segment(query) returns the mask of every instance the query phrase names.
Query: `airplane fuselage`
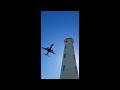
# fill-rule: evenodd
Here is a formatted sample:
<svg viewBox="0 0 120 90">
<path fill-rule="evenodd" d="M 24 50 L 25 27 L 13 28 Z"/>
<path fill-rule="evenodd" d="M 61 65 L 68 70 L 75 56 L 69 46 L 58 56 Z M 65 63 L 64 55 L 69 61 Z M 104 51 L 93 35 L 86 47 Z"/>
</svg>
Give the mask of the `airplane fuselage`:
<svg viewBox="0 0 120 90">
<path fill-rule="evenodd" d="M 47 50 L 47 54 L 44 55 L 48 55 L 49 51 L 50 52 L 54 54 L 56 53 L 54 53 L 52 48 L 53 44 L 49 47 L 51 48 L 47 47 L 49 48 L 43 48 L 43 49 Z"/>
<path fill-rule="evenodd" d="M 48 49 L 48 52 L 52 51 L 50 50 L 52 49 Z"/>
</svg>

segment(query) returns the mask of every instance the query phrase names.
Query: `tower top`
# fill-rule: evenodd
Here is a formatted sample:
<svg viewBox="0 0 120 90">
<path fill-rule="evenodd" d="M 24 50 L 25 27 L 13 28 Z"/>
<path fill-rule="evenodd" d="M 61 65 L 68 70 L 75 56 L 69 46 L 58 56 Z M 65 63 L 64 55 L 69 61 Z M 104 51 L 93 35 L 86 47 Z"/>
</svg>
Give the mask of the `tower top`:
<svg viewBox="0 0 120 90">
<path fill-rule="evenodd" d="M 67 38 L 63 41 L 65 42 L 70 41 L 73 43 L 75 41 L 71 38 Z"/>
</svg>

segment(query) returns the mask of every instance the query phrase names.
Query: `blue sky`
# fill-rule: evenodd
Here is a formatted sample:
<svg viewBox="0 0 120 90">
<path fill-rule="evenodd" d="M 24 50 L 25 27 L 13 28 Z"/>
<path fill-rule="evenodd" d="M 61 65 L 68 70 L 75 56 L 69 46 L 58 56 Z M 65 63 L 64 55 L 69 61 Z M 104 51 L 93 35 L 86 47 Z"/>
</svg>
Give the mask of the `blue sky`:
<svg viewBox="0 0 120 90">
<path fill-rule="evenodd" d="M 43 54 L 47 53 L 46 52 L 46 50 L 42 49 L 41 50 L 41 79 L 58 79 L 60 78 L 60 74 L 62 62 L 64 46 L 64 39 L 69 37 L 74 39 L 74 47 L 76 60 L 77 64 L 78 72 L 79 74 L 79 13 L 80 15 L 79 11 L 41 11 L 41 46 L 44 47 L 50 47 L 51 44 L 54 43 L 53 49 L 54 51 L 57 55 L 55 55 L 51 53 L 49 53 L 49 57 Z"/>
</svg>

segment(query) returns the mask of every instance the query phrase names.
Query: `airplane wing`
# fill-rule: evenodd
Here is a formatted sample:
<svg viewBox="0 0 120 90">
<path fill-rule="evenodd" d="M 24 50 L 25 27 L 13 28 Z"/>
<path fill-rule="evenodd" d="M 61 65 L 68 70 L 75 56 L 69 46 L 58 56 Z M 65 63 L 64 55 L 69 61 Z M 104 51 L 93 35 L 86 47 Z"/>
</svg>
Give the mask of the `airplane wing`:
<svg viewBox="0 0 120 90">
<path fill-rule="evenodd" d="M 43 49 L 48 50 L 47 48 L 43 48 L 42 46 Z"/>
<path fill-rule="evenodd" d="M 51 53 L 55 54 L 56 55 L 53 51 Z"/>
</svg>

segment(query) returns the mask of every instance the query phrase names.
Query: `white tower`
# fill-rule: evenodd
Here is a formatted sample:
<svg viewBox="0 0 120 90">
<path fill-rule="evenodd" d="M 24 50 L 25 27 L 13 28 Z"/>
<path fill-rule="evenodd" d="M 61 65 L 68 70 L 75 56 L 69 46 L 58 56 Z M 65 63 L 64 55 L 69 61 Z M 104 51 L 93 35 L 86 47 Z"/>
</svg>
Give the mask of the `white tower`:
<svg viewBox="0 0 120 90">
<path fill-rule="evenodd" d="M 73 44 L 74 40 L 71 38 L 66 38 L 64 41 L 65 45 L 64 49 L 63 58 L 61 70 L 60 79 L 78 79 L 78 73 L 77 69 L 75 56 Z"/>
</svg>

